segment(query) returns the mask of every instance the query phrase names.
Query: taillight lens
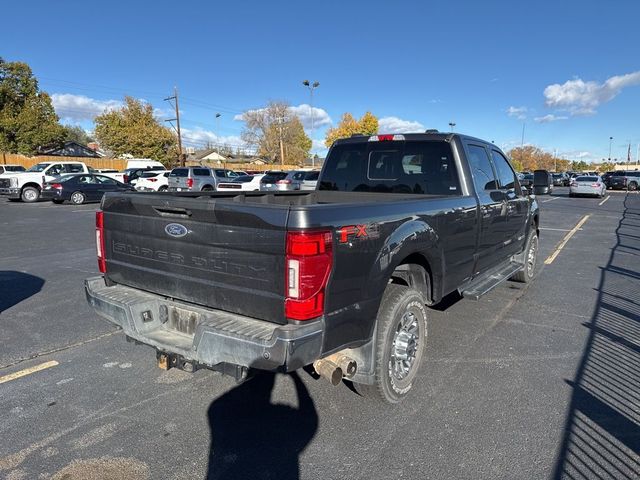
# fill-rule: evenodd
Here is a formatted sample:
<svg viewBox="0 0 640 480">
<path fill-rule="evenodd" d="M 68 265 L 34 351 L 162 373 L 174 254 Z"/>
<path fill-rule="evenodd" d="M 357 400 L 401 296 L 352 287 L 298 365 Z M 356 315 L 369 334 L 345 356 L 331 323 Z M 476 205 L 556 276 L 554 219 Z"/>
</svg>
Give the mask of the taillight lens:
<svg viewBox="0 0 640 480">
<path fill-rule="evenodd" d="M 63 188 L 62 184 L 56 183 L 52 184 L 51 183 L 51 188 L 61 190 Z"/>
<path fill-rule="evenodd" d="M 275 183 L 280 184 L 290 184 L 292 183 L 291 180 L 287 179 L 282 179 L 284 180 L 279 180 Z"/>
<path fill-rule="evenodd" d="M 124 176 L 123 174 L 123 181 L 124 183 L 128 183 L 129 181 L 129 176 L 125 174 Z"/>
<path fill-rule="evenodd" d="M 150 178 L 148 179 L 147 180 L 147 181 L 151 182 L 155 182 L 158 180 L 155 178 Z"/>
<path fill-rule="evenodd" d="M 102 273 L 106 273 L 105 245 L 104 234 L 104 220 L 103 211 L 96 211 L 96 243 L 98 263 L 99 271 Z"/>
<path fill-rule="evenodd" d="M 295 320 L 307 320 L 321 316 L 324 312 L 324 297 L 333 262 L 333 250 L 332 235 L 330 231 L 301 231 L 299 232 L 288 232 L 286 240 L 286 276 L 285 283 L 286 287 L 285 314 L 287 318 Z"/>
<path fill-rule="evenodd" d="M 193 186 L 193 182 L 194 184 L 193 178 L 188 178 L 186 182 L 188 188 L 192 188 Z"/>
</svg>

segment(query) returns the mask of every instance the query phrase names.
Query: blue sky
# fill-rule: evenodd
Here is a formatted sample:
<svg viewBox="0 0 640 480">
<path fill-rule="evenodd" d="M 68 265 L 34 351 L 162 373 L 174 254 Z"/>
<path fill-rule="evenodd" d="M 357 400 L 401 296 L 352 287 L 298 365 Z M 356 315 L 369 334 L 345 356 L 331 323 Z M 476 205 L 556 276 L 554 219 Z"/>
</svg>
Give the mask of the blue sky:
<svg viewBox="0 0 640 480">
<path fill-rule="evenodd" d="M 91 117 L 105 108 L 114 108 L 126 93 L 152 103 L 160 116 L 168 114 L 169 105 L 161 100 L 179 86 L 185 141 L 198 147 L 208 140 L 237 144 L 243 125 L 237 116 L 247 109 L 260 107 L 272 99 L 288 100 L 309 128 L 309 92 L 300 84 L 304 78 L 321 82 L 314 96 L 316 130 L 308 131 L 320 144 L 326 128 L 346 111 L 359 115 L 369 110 L 379 117 L 386 131 L 415 131 L 424 128 L 449 129 L 448 122 L 456 122 L 456 130 L 492 141 L 506 149 L 521 143 L 522 128 L 525 123 L 525 141 L 576 160 L 608 158 L 609 136 L 613 136 L 612 157 L 625 158 L 630 141 L 634 160 L 640 137 L 640 27 L 640 1 L 489 1 L 303 2 L 276 1 L 194 2 L 136 1 L 122 2 L 11 2 L 3 6 L 4 23 L 0 31 L 0 57 L 30 63 L 43 89 L 53 95 L 56 108 L 65 123 L 75 123 L 91 129 Z M 218 128 L 214 119 L 216 111 L 222 114 Z"/>
</svg>

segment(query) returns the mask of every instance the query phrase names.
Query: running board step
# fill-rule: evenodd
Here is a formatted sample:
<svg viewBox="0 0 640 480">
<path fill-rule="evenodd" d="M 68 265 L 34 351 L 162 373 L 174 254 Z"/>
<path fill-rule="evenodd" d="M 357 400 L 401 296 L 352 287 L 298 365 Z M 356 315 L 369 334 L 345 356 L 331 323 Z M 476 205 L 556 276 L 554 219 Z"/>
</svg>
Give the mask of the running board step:
<svg viewBox="0 0 640 480">
<path fill-rule="evenodd" d="M 523 264 L 512 261 L 504 266 L 476 278 L 460 292 L 465 297 L 477 300 L 497 286 L 510 278 L 523 268 Z"/>
</svg>

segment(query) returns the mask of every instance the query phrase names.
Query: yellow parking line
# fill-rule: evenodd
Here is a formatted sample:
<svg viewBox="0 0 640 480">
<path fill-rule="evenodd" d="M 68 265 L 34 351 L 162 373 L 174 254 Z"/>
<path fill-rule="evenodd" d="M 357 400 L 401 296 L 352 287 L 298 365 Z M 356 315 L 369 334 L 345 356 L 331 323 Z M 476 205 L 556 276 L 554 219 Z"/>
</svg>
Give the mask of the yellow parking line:
<svg viewBox="0 0 640 480">
<path fill-rule="evenodd" d="M 585 215 L 578 223 L 575 227 L 568 232 L 563 239 L 558 245 L 555 250 L 544 262 L 545 265 L 548 265 L 552 263 L 570 239 L 582 226 L 588 219 L 590 215 Z"/>
<path fill-rule="evenodd" d="M 600 206 L 604 204 L 610 197 L 611 196 L 606 196 L 598 205 Z"/>
<path fill-rule="evenodd" d="M 55 361 L 50 361 L 25 369 L 0 377 L 0 384 L 14 380 L 45 369 L 53 367 L 59 365 L 59 362 Z"/>
</svg>

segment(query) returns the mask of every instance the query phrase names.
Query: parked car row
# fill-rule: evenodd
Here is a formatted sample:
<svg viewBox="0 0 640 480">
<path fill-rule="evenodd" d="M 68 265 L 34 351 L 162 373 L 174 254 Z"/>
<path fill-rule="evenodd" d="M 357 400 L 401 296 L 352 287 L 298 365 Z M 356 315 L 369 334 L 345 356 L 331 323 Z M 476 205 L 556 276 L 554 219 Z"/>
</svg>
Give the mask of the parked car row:
<svg viewBox="0 0 640 480">
<path fill-rule="evenodd" d="M 74 204 L 80 204 L 91 201 L 100 201 L 105 192 L 134 190 L 145 192 L 186 191 L 268 191 L 315 190 L 319 173 L 315 171 L 268 171 L 255 174 L 234 171 L 226 168 L 190 167 L 183 167 L 167 170 L 160 162 L 141 160 L 128 161 L 126 170 L 119 172 L 114 169 L 94 169 L 81 162 L 41 162 L 28 169 L 18 165 L 0 165 L 0 195 L 28 203 L 36 202 L 40 199 L 52 200 L 56 203 L 68 201 Z"/>
</svg>

